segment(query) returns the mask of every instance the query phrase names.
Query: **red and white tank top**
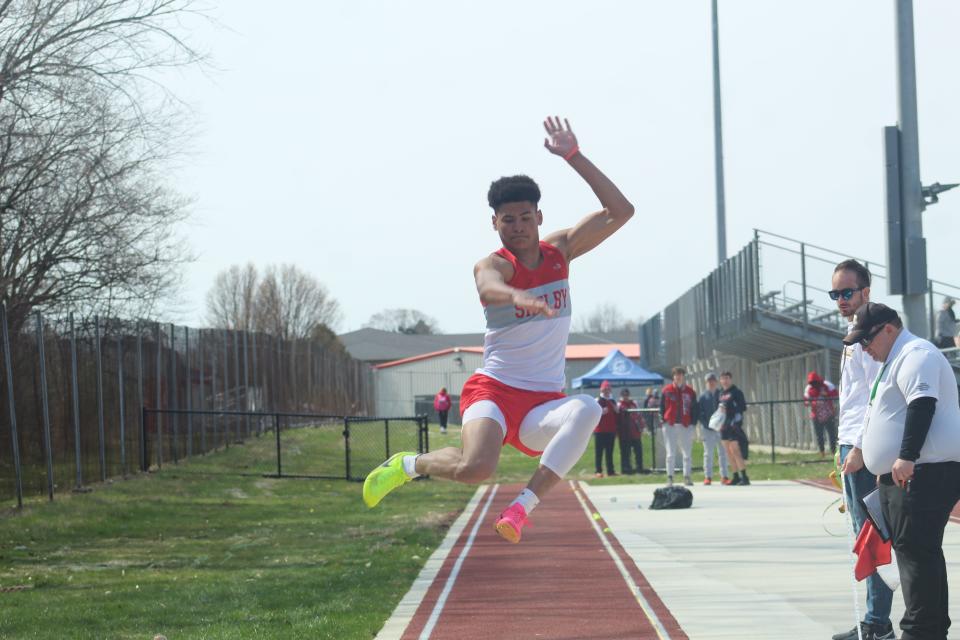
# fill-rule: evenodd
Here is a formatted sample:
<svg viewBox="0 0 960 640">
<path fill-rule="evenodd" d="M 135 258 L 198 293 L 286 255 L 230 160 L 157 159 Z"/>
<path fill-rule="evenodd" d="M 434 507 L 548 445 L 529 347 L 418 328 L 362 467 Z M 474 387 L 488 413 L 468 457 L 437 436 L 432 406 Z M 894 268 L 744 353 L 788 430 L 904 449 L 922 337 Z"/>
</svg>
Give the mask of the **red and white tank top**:
<svg viewBox="0 0 960 640">
<path fill-rule="evenodd" d="M 568 263 L 561 252 L 550 244 L 540 241 L 542 261 L 536 269 L 528 269 L 505 247 L 495 253 L 509 261 L 514 269 L 514 275 L 506 284 L 522 290 L 535 297 L 540 297 L 556 311 L 555 316 L 534 315 L 513 305 L 485 305 L 486 326 L 483 367 L 476 371 L 513 387 L 534 391 L 562 391 L 565 385 L 565 351 L 569 334 L 572 308 L 568 280 Z"/>
</svg>

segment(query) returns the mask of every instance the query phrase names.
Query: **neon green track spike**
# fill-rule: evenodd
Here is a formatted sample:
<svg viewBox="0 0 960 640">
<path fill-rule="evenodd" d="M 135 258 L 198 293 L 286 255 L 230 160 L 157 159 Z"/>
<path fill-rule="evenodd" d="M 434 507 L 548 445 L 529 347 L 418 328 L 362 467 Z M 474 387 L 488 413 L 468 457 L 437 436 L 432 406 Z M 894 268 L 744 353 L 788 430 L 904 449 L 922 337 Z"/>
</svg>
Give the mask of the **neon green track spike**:
<svg viewBox="0 0 960 640">
<path fill-rule="evenodd" d="M 363 501 L 370 508 L 375 507 L 387 494 L 411 480 L 403 469 L 402 462 L 404 456 L 417 454 L 413 452 L 399 452 L 371 471 L 365 479 L 363 489 Z"/>
</svg>

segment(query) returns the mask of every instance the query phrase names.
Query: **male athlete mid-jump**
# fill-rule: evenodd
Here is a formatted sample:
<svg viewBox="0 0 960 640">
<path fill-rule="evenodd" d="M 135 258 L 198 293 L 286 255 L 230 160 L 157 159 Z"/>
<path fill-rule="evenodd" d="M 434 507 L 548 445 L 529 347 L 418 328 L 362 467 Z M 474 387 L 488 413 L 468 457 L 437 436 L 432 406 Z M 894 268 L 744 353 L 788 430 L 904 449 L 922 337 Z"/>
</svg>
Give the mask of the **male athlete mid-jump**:
<svg viewBox="0 0 960 640">
<path fill-rule="evenodd" d="M 474 267 L 476 284 L 486 317 L 483 366 L 466 381 L 461 394 L 462 448 L 450 447 L 419 455 L 409 452 L 395 454 L 366 477 L 362 496 L 369 508 L 376 505 L 391 491 L 421 474 L 468 483 L 479 483 L 492 476 L 497 466 L 502 446 L 507 443 L 531 457 L 540 456 L 540 465 L 525 488 L 498 518 L 495 527 L 501 536 L 511 542 L 519 542 L 527 518 L 539 501 L 575 465 L 587 447 L 602 412 L 597 402 L 589 395 L 565 396 L 565 353 L 571 321 L 571 300 L 568 282 L 568 263 L 598 246 L 632 218 L 634 208 L 613 183 L 580 152 L 577 140 L 567 121 L 552 116 L 543 123 L 549 137 L 543 142 L 548 151 L 564 159 L 592 188 L 603 209 L 587 216 L 572 227 L 538 238 L 543 216 L 538 207 L 540 192 L 536 183 L 527 176 L 502 177 L 491 184 L 487 199 L 493 211 L 492 223 L 504 247 L 480 260 Z"/>
</svg>

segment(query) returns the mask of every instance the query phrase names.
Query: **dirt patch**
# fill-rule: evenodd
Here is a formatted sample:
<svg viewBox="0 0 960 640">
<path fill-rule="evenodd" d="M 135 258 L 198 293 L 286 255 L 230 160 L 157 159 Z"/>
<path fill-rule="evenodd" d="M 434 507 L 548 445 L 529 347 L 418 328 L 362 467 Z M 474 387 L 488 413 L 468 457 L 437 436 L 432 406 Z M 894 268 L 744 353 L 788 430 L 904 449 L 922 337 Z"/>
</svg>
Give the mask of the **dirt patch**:
<svg viewBox="0 0 960 640">
<path fill-rule="evenodd" d="M 276 481 L 271 479 L 263 479 L 255 482 L 254 486 L 261 491 L 263 496 L 268 497 L 272 497 L 275 495 L 272 489 L 276 486 Z"/>
<path fill-rule="evenodd" d="M 444 530 L 451 528 L 450 527 L 459 515 L 459 511 L 446 511 L 444 512 L 430 512 L 417 519 L 417 525 Z"/>
</svg>

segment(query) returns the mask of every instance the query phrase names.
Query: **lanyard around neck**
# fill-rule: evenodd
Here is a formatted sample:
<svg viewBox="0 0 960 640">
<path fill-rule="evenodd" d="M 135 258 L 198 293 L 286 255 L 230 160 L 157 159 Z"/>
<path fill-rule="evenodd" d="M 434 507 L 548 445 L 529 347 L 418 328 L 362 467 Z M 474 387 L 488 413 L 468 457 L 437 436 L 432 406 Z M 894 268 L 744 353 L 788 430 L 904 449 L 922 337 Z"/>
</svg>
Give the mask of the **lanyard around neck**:
<svg viewBox="0 0 960 640">
<path fill-rule="evenodd" d="M 887 367 L 889 365 L 890 359 L 888 358 L 884 365 L 881 369 L 872 387 L 869 404 L 873 405 L 872 404 L 880 382 Z"/>
</svg>

